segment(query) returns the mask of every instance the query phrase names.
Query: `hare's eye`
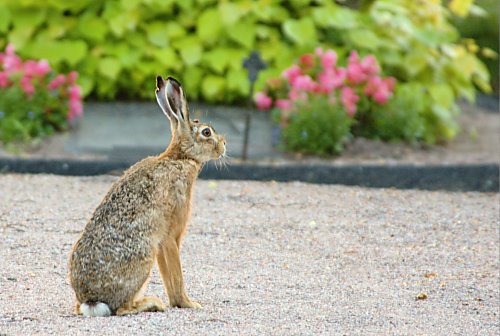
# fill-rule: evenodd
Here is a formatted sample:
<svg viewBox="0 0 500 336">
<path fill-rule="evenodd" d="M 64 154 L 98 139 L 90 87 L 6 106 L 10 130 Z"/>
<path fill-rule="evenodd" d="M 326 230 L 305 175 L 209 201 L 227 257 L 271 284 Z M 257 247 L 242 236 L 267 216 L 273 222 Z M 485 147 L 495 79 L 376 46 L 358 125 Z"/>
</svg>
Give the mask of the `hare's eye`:
<svg viewBox="0 0 500 336">
<path fill-rule="evenodd" d="M 206 128 L 204 129 L 203 129 L 201 133 L 202 133 L 202 135 L 206 137 L 210 137 L 211 133 L 210 128 Z"/>
</svg>

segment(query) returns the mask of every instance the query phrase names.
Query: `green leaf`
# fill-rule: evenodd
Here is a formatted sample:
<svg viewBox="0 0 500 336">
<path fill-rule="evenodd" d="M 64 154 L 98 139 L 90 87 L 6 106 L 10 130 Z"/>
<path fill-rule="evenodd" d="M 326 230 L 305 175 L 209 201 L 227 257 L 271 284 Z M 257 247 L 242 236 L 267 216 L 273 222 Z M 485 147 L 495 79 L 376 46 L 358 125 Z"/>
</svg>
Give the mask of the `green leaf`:
<svg viewBox="0 0 500 336">
<path fill-rule="evenodd" d="M 82 94 L 84 97 L 90 94 L 94 87 L 95 81 L 93 77 L 89 76 L 80 76 L 78 80 L 78 84 L 79 84 L 82 90 Z"/>
<path fill-rule="evenodd" d="M 440 106 L 445 109 L 449 109 L 452 105 L 454 101 L 454 94 L 452 90 L 449 85 L 443 84 L 433 84 L 428 87 L 429 93 L 433 101 Z"/>
<path fill-rule="evenodd" d="M 33 29 L 43 22 L 46 16 L 46 8 L 39 8 L 35 10 L 32 8 L 26 8 L 18 7 L 12 10 L 12 20 L 14 27 L 21 28 L 31 28 Z"/>
<path fill-rule="evenodd" d="M 256 28 L 254 24 L 247 21 L 243 21 L 237 23 L 232 26 L 227 28 L 227 32 L 230 38 L 236 42 L 237 42 L 248 49 L 252 48 L 255 40 L 256 32 Z"/>
<path fill-rule="evenodd" d="M 265 1 L 254 2 L 253 13 L 259 22 L 270 23 L 280 23 L 288 19 L 290 15 L 286 8 L 282 6 L 278 5 L 271 5 Z"/>
<path fill-rule="evenodd" d="M 201 90 L 203 97 L 209 101 L 215 101 L 219 99 L 223 96 L 224 92 L 225 81 L 223 77 L 209 75 L 203 79 Z"/>
<path fill-rule="evenodd" d="M 50 41 L 42 38 L 38 38 L 34 41 L 29 43 L 25 48 L 25 52 L 32 57 L 43 59 L 47 59 L 52 64 L 56 64 L 62 61 L 66 61 L 69 65 L 73 66 L 82 60 L 87 56 L 88 50 L 87 44 L 81 40 L 70 40 Z"/>
<path fill-rule="evenodd" d="M 158 22 L 153 22 L 148 24 L 145 28 L 147 33 L 148 40 L 154 45 L 162 48 L 167 47 L 169 42 L 168 37 L 166 26 L 163 22 L 160 22 L 156 21 Z"/>
<path fill-rule="evenodd" d="M 179 58 L 173 49 L 167 48 L 165 49 L 157 49 L 152 52 L 154 56 L 160 63 L 165 69 L 172 69 L 176 71 L 180 71 L 182 68 L 182 64 L 179 59 Z"/>
<path fill-rule="evenodd" d="M 108 78 L 114 80 L 117 78 L 119 74 L 121 69 L 121 65 L 119 60 L 115 58 L 111 57 L 106 57 L 108 58 L 104 58 L 99 61 L 98 71 L 103 75 Z"/>
<path fill-rule="evenodd" d="M 204 62 L 214 71 L 219 74 L 222 74 L 226 68 L 230 60 L 230 56 L 228 48 L 219 48 L 214 50 L 213 50 L 204 54 L 203 57 Z"/>
<path fill-rule="evenodd" d="M 438 121 L 434 123 L 434 127 L 438 130 L 438 135 L 437 133 L 438 138 L 442 138 L 445 140 L 449 140 L 455 137 L 458 132 L 459 128 L 458 124 L 456 122 L 453 117 L 452 111 L 434 103 L 431 108 L 432 112 L 438 119 Z"/>
<path fill-rule="evenodd" d="M 234 24 L 239 21 L 240 18 L 245 14 L 246 10 L 239 5 L 238 3 L 230 2 L 223 2 L 219 4 L 219 8 L 220 16 L 222 20 L 222 23 L 229 26 Z"/>
<path fill-rule="evenodd" d="M 230 69 L 226 77 L 228 90 L 235 92 L 243 96 L 248 96 L 249 92 L 249 82 L 246 74 L 243 69 L 239 70 Z"/>
<path fill-rule="evenodd" d="M 116 44 L 107 44 L 104 49 L 104 54 L 109 56 L 113 56 L 118 59 L 119 59 L 121 64 L 123 68 L 133 68 L 137 63 L 140 59 L 143 51 L 143 49 L 135 48 L 124 42 L 121 42 Z M 160 49 L 152 48 L 155 51 Z M 97 52 L 94 48 L 93 53 Z"/>
<path fill-rule="evenodd" d="M 242 59 L 248 56 L 248 52 L 241 48 L 230 48 L 232 49 L 227 49 L 228 57 L 227 55 L 228 60 L 228 64 L 229 68 L 238 70 L 242 68 Z"/>
<path fill-rule="evenodd" d="M 16 48 L 17 49 L 22 49 L 29 41 L 32 35 L 34 29 L 31 27 L 26 27 L 20 28 L 15 27 L 9 34 L 9 38 L 8 39 Z"/>
<path fill-rule="evenodd" d="M 7 32 L 7 30 L 10 24 L 11 20 L 11 14 L 8 8 L 9 7 L 3 6 L 5 5 L 0 5 L 0 32 L 3 33 Z"/>
<path fill-rule="evenodd" d="M 185 65 L 189 66 L 194 65 L 200 62 L 202 54 L 203 49 L 200 41 L 197 37 L 191 36 L 193 37 L 189 37 L 175 41 L 174 47 L 177 49 L 180 54 L 183 61 L 184 61 Z"/>
<path fill-rule="evenodd" d="M 130 10 L 134 9 L 139 6 L 142 2 L 141 0 L 121 0 L 121 6 L 126 10 Z"/>
<path fill-rule="evenodd" d="M 405 69 L 412 78 L 422 71 L 425 70 L 428 65 L 427 59 L 427 55 L 425 51 L 419 50 L 417 49 L 405 55 L 404 60 L 402 64 L 404 65 Z"/>
<path fill-rule="evenodd" d="M 361 48 L 365 48 L 372 51 L 377 49 L 380 45 L 380 41 L 377 35 L 373 31 L 366 29 L 353 29 L 348 32 L 350 39 L 355 46 Z"/>
<path fill-rule="evenodd" d="M 166 24 L 166 30 L 167 36 L 171 39 L 177 39 L 185 36 L 186 35 L 186 31 L 181 25 L 176 22 L 170 22 Z"/>
<path fill-rule="evenodd" d="M 313 20 L 307 17 L 306 17 L 299 20 L 289 19 L 283 23 L 283 29 L 284 33 L 298 45 L 313 45 L 317 43 L 317 38 L 316 31 Z"/>
<path fill-rule="evenodd" d="M 199 95 L 200 84 L 201 84 L 204 73 L 199 66 L 192 66 L 194 67 L 189 67 L 184 70 L 182 74 L 184 89 L 189 101 L 189 99 L 197 99 Z"/>
<path fill-rule="evenodd" d="M 341 7 L 336 5 L 328 5 L 330 6 L 316 7 L 312 12 L 312 16 L 314 20 L 319 26 L 324 27 L 330 28 L 349 29 L 354 28 L 358 26 L 358 16 L 356 12 L 352 10 L 345 7 Z"/>
<path fill-rule="evenodd" d="M 302 9 L 305 7 L 309 6 L 311 0 L 290 0 L 291 3 L 293 7 L 294 7 L 301 10 Z"/>
<path fill-rule="evenodd" d="M 80 34 L 84 37 L 92 41 L 100 42 L 104 41 L 106 35 L 108 31 L 108 27 L 105 21 L 99 18 L 100 17 L 95 17 L 91 15 L 86 15 L 80 18 L 77 28 Z"/>
<path fill-rule="evenodd" d="M 82 60 L 87 56 L 88 48 L 87 44 L 81 40 L 67 40 L 59 42 L 59 49 L 61 54 L 61 58 L 69 63 L 72 67 Z"/>
<path fill-rule="evenodd" d="M 456 15 L 462 17 L 466 17 L 469 12 L 470 8 L 474 1 L 472 0 L 451 0 L 448 5 L 449 9 Z"/>
<path fill-rule="evenodd" d="M 198 18 L 196 25 L 196 33 L 200 40 L 207 44 L 212 44 L 220 39 L 219 35 L 222 28 L 222 23 L 219 10 L 214 9 L 210 9 L 203 12 Z"/>
</svg>

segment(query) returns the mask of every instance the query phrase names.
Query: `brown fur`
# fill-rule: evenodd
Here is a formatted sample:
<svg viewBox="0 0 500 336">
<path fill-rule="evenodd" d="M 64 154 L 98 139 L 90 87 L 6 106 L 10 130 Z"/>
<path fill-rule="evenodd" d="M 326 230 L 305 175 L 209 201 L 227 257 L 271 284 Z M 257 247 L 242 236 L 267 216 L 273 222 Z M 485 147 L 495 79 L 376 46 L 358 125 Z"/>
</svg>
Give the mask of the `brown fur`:
<svg viewBox="0 0 500 336">
<path fill-rule="evenodd" d="M 70 281 L 77 297 L 77 313 L 80 313 L 80 304 L 100 302 L 107 304 L 113 314 L 121 315 L 149 311 L 161 311 L 165 308 L 159 298 L 143 298 L 142 294 L 146 288 L 153 264 L 157 261 L 166 292 L 171 306 L 187 308 L 198 308 L 202 306 L 188 298 L 185 291 L 180 260 L 180 246 L 190 215 L 193 186 L 203 162 L 223 156 L 225 152 L 225 139 L 217 134 L 211 128 L 212 135 L 209 139 L 200 136 L 200 130 L 210 126 L 189 120 L 189 113 L 181 90 L 180 97 L 173 97 L 185 103 L 168 112 L 178 114 L 178 121 L 170 117 L 173 137 L 169 146 L 161 155 L 144 159 L 127 170 L 124 174 L 111 188 L 88 222 L 81 236 L 75 244 L 71 253 L 69 265 L 70 271 Z M 157 91 L 157 95 L 161 95 L 166 88 L 160 87 Z M 168 78 L 166 86 L 177 85 Z M 159 102 L 163 110 L 168 107 Z M 185 119 L 179 117 L 181 109 Z"/>
</svg>

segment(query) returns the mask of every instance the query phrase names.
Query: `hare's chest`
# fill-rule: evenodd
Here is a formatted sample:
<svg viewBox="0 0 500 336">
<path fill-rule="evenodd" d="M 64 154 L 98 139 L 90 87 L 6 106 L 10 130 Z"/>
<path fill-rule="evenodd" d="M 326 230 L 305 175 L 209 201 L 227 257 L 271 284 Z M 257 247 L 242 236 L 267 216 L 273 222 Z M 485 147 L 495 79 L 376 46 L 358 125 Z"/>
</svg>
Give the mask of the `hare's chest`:
<svg viewBox="0 0 500 336">
<path fill-rule="evenodd" d="M 189 205 L 191 189 L 189 184 L 185 181 L 180 179 L 173 182 L 170 186 L 169 195 L 168 200 L 174 210 L 182 211 L 182 209 Z"/>
<path fill-rule="evenodd" d="M 191 184 L 181 179 L 173 181 L 168 187 L 164 194 L 163 201 L 164 212 L 166 216 L 173 220 L 183 220 L 185 216 L 189 214 L 190 209 L 191 197 Z"/>
</svg>

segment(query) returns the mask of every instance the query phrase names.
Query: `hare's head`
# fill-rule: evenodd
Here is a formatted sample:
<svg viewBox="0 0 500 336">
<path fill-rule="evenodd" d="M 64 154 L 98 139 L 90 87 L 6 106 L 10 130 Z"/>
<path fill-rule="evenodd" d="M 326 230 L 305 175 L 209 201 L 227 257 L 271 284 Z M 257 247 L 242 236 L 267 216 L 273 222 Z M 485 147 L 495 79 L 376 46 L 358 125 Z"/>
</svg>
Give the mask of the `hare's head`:
<svg viewBox="0 0 500 336">
<path fill-rule="evenodd" d="M 156 80 L 156 97 L 157 101 L 164 113 L 170 121 L 172 133 L 172 140 L 169 148 L 178 158 L 190 158 L 201 162 L 205 162 L 214 159 L 218 159 L 224 156 L 226 151 L 226 142 L 224 137 L 216 133 L 212 126 L 201 123 L 197 120 L 190 120 L 188 107 L 182 86 L 176 79 L 169 77 L 165 80 L 159 75 Z"/>
</svg>

